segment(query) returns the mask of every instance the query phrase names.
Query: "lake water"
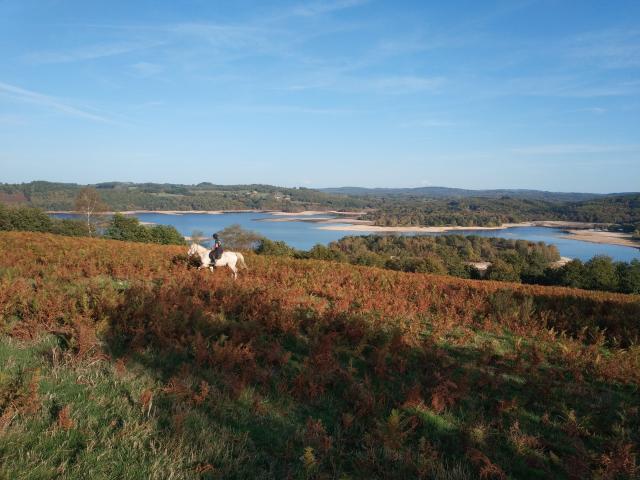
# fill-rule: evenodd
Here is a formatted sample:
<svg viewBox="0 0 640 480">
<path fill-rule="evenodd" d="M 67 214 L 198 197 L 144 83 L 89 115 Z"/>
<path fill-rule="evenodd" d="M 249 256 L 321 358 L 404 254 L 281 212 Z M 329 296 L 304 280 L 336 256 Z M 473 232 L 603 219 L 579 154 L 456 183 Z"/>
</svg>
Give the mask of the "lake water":
<svg viewBox="0 0 640 480">
<path fill-rule="evenodd" d="M 327 244 L 348 235 L 366 235 L 368 232 L 353 232 L 324 230 L 317 228 L 323 224 L 301 221 L 271 222 L 263 220 L 287 218 L 269 213 L 240 212 L 236 213 L 212 214 L 196 214 L 192 213 L 178 214 L 140 213 L 135 216 L 142 221 L 158 224 L 172 225 L 185 236 L 190 236 L 194 230 L 199 230 L 209 237 L 213 233 L 233 224 L 239 224 L 242 228 L 255 231 L 272 240 L 281 240 L 296 248 L 306 250 L 317 244 Z M 629 261 L 633 259 L 640 259 L 640 249 L 632 247 L 592 243 L 564 238 L 561 229 L 541 227 L 514 227 L 501 230 L 468 230 L 445 233 L 427 234 L 432 235 L 454 234 L 465 235 L 477 235 L 485 237 L 498 237 L 512 239 L 522 239 L 536 242 L 540 241 L 556 245 L 562 256 L 587 260 L 596 255 L 607 255 L 618 261 Z M 321 214 L 303 217 L 310 219 L 330 216 Z M 57 214 L 58 217 L 71 217 L 67 214 Z"/>
</svg>

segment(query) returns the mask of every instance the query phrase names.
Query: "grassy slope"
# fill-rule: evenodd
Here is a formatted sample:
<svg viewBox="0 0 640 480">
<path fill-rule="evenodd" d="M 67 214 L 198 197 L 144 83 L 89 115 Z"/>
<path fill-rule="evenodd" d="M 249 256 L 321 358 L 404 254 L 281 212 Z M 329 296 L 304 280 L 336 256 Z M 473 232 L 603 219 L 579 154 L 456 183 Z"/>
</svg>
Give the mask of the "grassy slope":
<svg viewBox="0 0 640 480">
<path fill-rule="evenodd" d="M 252 270 L 234 284 L 222 270 L 213 274 L 187 269 L 178 248 L 27 233 L 1 233 L 0 246 L 0 478 L 338 478 L 628 478 L 634 474 L 640 427 L 640 349 L 630 344 L 638 337 L 639 297 L 401 273 L 329 263 L 257 257 L 247 259 Z"/>
</svg>

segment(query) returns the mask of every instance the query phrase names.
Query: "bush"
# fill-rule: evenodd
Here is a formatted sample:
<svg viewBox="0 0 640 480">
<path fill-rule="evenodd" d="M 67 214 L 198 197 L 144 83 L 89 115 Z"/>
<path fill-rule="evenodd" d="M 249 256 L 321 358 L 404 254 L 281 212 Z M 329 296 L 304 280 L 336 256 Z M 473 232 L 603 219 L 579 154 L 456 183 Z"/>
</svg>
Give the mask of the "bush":
<svg viewBox="0 0 640 480">
<path fill-rule="evenodd" d="M 281 256 L 288 257 L 292 257 L 296 254 L 296 250 L 288 245 L 283 241 L 274 241 L 264 238 L 263 238 L 255 249 L 256 253 L 264 255 Z"/>
<path fill-rule="evenodd" d="M 257 247 L 264 238 L 263 236 L 255 232 L 243 229 L 239 224 L 234 224 L 227 227 L 218 233 L 224 249 L 231 249 L 248 250 L 257 248 Z"/>
<path fill-rule="evenodd" d="M 517 282 L 520 280 L 520 275 L 515 266 L 500 259 L 496 259 L 487 269 L 486 278 L 490 280 Z"/>
<path fill-rule="evenodd" d="M 89 232 L 86 224 L 81 221 L 72 219 L 61 219 L 53 218 L 40 209 L 31 207 L 8 207 L 0 202 L 0 230 L 11 231 L 31 231 L 52 233 L 69 236 L 88 236 Z"/>
<path fill-rule="evenodd" d="M 47 232 L 51 232 L 53 226 L 53 222 L 51 217 L 43 211 L 39 209 L 30 207 L 6 207 L 0 203 L 0 230 L 13 230 L 24 231 Z"/>
<path fill-rule="evenodd" d="M 184 238 L 173 226 L 157 225 L 149 227 L 142 225 L 136 217 L 131 217 L 116 213 L 112 218 L 105 232 L 105 237 L 110 239 L 128 241 L 167 244 L 176 244 L 181 245 L 185 244 Z"/>
</svg>

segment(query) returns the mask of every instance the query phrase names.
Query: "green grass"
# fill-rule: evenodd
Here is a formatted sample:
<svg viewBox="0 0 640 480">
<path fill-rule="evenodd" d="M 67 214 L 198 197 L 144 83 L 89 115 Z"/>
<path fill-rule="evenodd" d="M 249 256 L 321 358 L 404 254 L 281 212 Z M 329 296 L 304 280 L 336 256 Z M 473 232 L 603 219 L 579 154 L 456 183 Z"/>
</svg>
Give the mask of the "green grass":
<svg viewBox="0 0 640 480">
<path fill-rule="evenodd" d="M 0 431 L 0 476 L 13 479 L 160 478 L 337 478 L 360 478 L 357 466 L 371 455 L 386 457 L 391 472 L 402 472 L 401 462 L 394 466 L 393 454 L 358 448 L 356 457 L 338 457 L 337 464 L 329 465 L 316 454 L 315 465 L 304 467 L 304 424 L 309 417 L 322 420 L 333 440 L 332 449 L 354 448 L 337 415 L 346 408 L 341 399 L 330 394 L 308 404 L 295 402 L 290 396 L 275 391 L 269 396 L 247 385 L 234 396 L 225 391 L 214 370 L 188 368 L 183 356 L 148 350 L 129 356 L 125 364 L 102 358 L 77 359 L 57 337 L 49 336 L 28 343 L 4 336 L 0 344 L 0 405 L 3 419 Z M 630 425 L 624 414 L 638 402 L 637 390 L 590 382 L 588 396 L 567 386 L 542 400 L 522 375 L 492 372 L 492 366 L 480 367 L 479 356 L 489 348 L 506 370 L 514 350 L 514 339 L 508 335 L 492 337 L 483 332 L 475 337 L 476 348 L 456 349 L 445 342 L 441 345 L 455 363 L 453 376 L 474 370 L 500 381 L 500 387 L 466 394 L 453 406 L 438 412 L 427 405 L 408 406 L 378 422 L 378 429 L 386 432 L 394 421 L 402 422 L 414 415 L 420 423 L 415 450 L 425 438 L 440 454 L 431 461 L 426 478 L 474 479 L 471 466 L 463 460 L 465 449 L 478 447 L 492 452 L 492 461 L 510 469 L 509 478 L 564 478 L 564 466 L 557 460 L 603 442 L 627 441 L 637 434 L 637 416 Z M 193 400 L 203 379 L 210 387 L 201 403 Z M 502 400 L 517 399 L 514 405 L 499 413 L 492 409 Z M 68 407 L 70 422 L 65 426 L 60 419 L 63 408 Z M 353 437 L 367 439 L 371 432 L 363 431 Z M 30 394 L 32 381 L 37 383 L 36 395 Z M 179 385 L 172 389 L 170 379 L 180 379 Z M 143 392 L 152 392 L 153 397 L 145 401 Z M 29 410 L 30 400 L 37 405 Z"/>
</svg>

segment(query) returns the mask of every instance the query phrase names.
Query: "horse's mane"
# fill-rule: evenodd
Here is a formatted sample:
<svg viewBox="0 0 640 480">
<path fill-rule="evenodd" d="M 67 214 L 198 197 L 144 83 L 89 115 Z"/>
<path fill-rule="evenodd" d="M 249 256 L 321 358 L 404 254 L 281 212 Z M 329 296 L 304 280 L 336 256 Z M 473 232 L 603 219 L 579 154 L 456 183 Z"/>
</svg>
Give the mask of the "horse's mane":
<svg viewBox="0 0 640 480">
<path fill-rule="evenodd" d="M 191 247 L 195 246 L 195 247 L 199 252 L 208 251 L 209 249 L 197 243 L 193 243 L 192 242 Z"/>
</svg>

